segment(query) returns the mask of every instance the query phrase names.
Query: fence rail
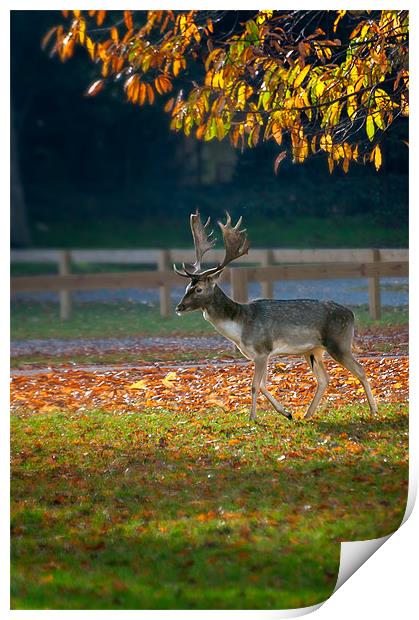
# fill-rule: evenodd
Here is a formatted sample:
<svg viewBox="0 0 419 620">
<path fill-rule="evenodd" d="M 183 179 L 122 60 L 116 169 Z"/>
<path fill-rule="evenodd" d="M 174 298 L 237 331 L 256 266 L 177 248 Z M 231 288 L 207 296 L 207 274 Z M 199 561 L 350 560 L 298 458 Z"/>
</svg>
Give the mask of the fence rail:
<svg viewBox="0 0 419 620">
<path fill-rule="evenodd" d="M 193 262 L 195 258 L 194 251 L 177 249 L 165 250 L 12 250 L 11 263 L 55 263 L 58 267 L 59 275 L 16 276 L 11 279 L 11 292 L 56 291 L 60 292 L 60 315 L 63 320 L 69 318 L 71 313 L 71 291 L 78 290 L 139 288 L 160 288 L 160 311 L 163 316 L 170 314 L 170 291 L 172 286 L 180 284 L 184 281 L 170 269 L 171 262 Z M 372 318 L 377 320 L 381 315 L 380 277 L 403 277 L 408 275 L 408 249 L 334 249 L 305 250 L 273 249 L 257 250 L 251 251 L 237 262 L 247 267 L 228 269 L 222 278 L 231 282 L 233 298 L 241 302 L 248 301 L 248 283 L 259 281 L 262 285 L 262 295 L 269 298 L 273 296 L 273 282 L 281 280 L 309 280 L 359 278 L 368 278 L 369 307 Z M 73 274 L 70 267 L 75 263 L 156 265 L 156 270 L 107 273 Z M 225 253 L 221 251 L 213 251 L 212 261 L 221 261 Z"/>
</svg>

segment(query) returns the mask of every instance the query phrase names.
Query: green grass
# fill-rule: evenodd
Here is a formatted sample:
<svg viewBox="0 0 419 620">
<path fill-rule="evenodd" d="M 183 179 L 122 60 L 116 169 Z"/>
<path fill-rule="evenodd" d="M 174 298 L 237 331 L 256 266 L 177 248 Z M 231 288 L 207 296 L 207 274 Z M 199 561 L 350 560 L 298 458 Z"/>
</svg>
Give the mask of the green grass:
<svg viewBox="0 0 419 620">
<path fill-rule="evenodd" d="M 324 408 L 314 420 L 287 422 L 272 412 L 260 412 L 258 423 L 248 423 L 246 412 L 228 413 L 220 410 L 201 413 L 145 409 L 140 413 L 121 415 L 96 411 L 35 414 L 23 411 L 12 415 L 12 547 L 12 609 L 279 609 L 308 606 L 325 600 L 333 591 L 339 568 L 340 541 L 381 537 L 395 530 L 403 518 L 407 489 L 407 406 L 399 404 L 381 406 L 379 417 L 372 418 L 364 407 Z"/>
<path fill-rule="evenodd" d="M 64 321 L 59 320 L 59 309 L 57 304 L 49 303 L 41 303 L 13 302 L 11 308 L 11 337 L 19 339 L 30 338 L 72 338 L 121 337 L 138 335 L 151 336 L 160 336 L 190 334 L 206 334 L 213 333 L 209 325 L 202 317 L 201 313 L 192 313 L 179 318 L 175 313 L 167 318 L 162 318 L 157 307 L 150 305 L 125 302 L 112 304 L 96 303 L 74 303 L 71 319 Z"/>
<path fill-rule="evenodd" d="M 13 302 L 11 308 L 11 339 L 42 338 L 75 338 L 118 337 L 141 335 L 145 336 L 196 335 L 214 334 L 214 330 L 202 317 L 202 313 L 196 312 L 179 317 L 174 314 L 167 318 L 161 318 L 157 306 L 125 302 L 112 304 L 98 303 L 74 303 L 72 315 L 69 321 L 60 321 L 58 304 L 45 303 Z M 383 316 L 380 321 L 371 321 L 366 307 L 355 308 L 358 326 L 404 324 L 408 322 L 408 308 L 384 308 Z"/>
<path fill-rule="evenodd" d="M 394 307 L 382 307 L 382 317 L 377 321 L 371 318 L 368 308 L 365 306 L 358 306 L 360 307 L 353 308 L 356 319 L 356 324 L 361 328 L 374 326 L 378 328 L 381 327 L 385 327 L 401 325 L 407 325 L 409 321 L 409 310 L 408 306 Z"/>
</svg>

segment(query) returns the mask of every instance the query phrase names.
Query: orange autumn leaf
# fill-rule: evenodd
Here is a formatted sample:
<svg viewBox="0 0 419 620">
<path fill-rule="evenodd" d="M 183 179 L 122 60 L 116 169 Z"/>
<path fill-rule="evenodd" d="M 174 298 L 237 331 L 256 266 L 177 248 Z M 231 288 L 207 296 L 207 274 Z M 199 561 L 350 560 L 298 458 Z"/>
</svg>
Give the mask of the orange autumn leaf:
<svg viewBox="0 0 419 620">
<path fill-rule="evenodd" d="M 232 361 L 222 366 L 209 363 L 191 368 L 177 367 L 176 371 L 163 367 L 151 367 L 146 362 L 139 378 L 139 369 L 107 370 L 88 371 L 60 369 L 54 372 L 27 375 L 13 376 L 11 383 L 11 402 L 12 410 L 27 408 L 33 411 L 44 409 L 46 413 L 58 410 L 82 411 L 90 408 L 122 412 L 143 411 L 144 406 L 159 407 L 166 410 L 192 412 L 204 411 L 213 406 L 219 406 L 226 410 L 244 415 L 251 402 L 251 383 L 252 369 L 249 365 Z M 270 365 L 269 387 L 273 395 L 293 411 L 294 418 L 300 418 L 315 393 L 315 379 L 304 361 L 295 359 L 284 363 L 280 373 L 274 374 L 275 364 Z M 400 402 L 408 399 L 408 357 L 361 358 L 375 395 L 382 402 Z M 347 371 L 327 358 L 324 363 L 331 378 L 323 403 L 338 407 L 350 403 L 366 403 L 365 395 L 358 381 Z M 230 439 L 230 446 L 240 442 L 239 438 Z M 259 395 L 259 402 L 268 406 L 263 397 Z"/>
</svg>

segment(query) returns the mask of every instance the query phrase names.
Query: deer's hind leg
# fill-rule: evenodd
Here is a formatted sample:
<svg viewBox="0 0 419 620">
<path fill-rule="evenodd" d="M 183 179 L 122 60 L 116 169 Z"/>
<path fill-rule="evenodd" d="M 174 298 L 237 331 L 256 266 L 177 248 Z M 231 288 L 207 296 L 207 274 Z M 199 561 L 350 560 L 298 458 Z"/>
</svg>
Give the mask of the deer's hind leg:
<svg viewBox="0 0 419 620">
<path fill-rule="evenodd" d="M 378 410 L 370 385 L 367 379 L 365 371 L 361 364 L 354 358 L 350 350 L 342 351 L 333 349 L 331 350 L 327 349 L 332 358 L 352 373 L 359 380 L 363 387 L 366 394 L 370 409 L 372 415 L 377 414 Z"/>
<path fill-rule="evenodd" d="M 314 414 L 327 388 L 330 379 L 323 362 L 324 349 L 316 349 L 305 355 L 306 360 L 316 378 L 317 382 L 316 392 L 304 417 L 309 418 Z"/>
</svg>

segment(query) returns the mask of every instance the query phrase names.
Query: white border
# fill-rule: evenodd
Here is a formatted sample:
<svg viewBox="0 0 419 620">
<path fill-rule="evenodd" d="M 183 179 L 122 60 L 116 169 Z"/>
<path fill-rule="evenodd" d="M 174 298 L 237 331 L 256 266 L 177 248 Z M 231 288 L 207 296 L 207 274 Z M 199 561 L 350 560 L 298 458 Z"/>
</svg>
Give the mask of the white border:
<svg viewBox="0 0 419 620">
<path fill-rule="evenodd" d="M 340 620 L 353 620 L 354 616 L 361 614 L 363 618 L 374 615 L 386 620 L 398 617 L 407 620 L 416 616 L 417 558 L 419 523 L 419 511 L 416 506 L 409 519 L 358 571 L 315 612 L 315 618 L 321 620 L 335 619 L 338 615 Z M 13 617 L 22 616 L 39 616 L 47 613 L 51 619 L 64 614 L 68 617 L 86 615 L 139 615 L 143 618 L 180 618 L 185 616 L 216 618 L 237 616 L 237 618 L 269 618 L 290 617 L 291 613 L 262 611 L 120 611 L 77 612 L 69 611 L 9 611 L 9 480 L 9 452 L 8 393 L 8 384 L 1 393 L 2 411 L 1 422 L 2 426 L 1 475 L 0 545 L 4 555 L 0 583 L 0 609 Z M 417 99 L 416 72 L 418 31 L 417 9 L 406 2 L 392 1 L 391 8 L 410 9 L 411 29 L 415 34 L 411 42 L 411 62 L 413 66 L 411 92 L 412 100 L 410 148 L 411 173 L 410 178 L 410 243 L 411 251 L 410 262 L 413 267 L 410 278 L 411 350 L 416 351 L 417 339 L 415 319 L 418 314 L 415 261 L 416 257 L 416 231 L 419 231 L 417 176 L 412 164 L 417 148 Z M 9 139 L 2 139 L 3 160 L 1 165 L 3 201 L 1 212 L 2 223 L 1 230 L 3 259 L 1 263 L 5 305 L 3 309 L 3 322 L 9 335 L 9 308 L 7 294 L 9 287 L 9 213 L 7 207 L 9 203 Z M 0 10 L 2 33 L 0 40 L 1 49 L 3 84 L 10 83 L 9 72 L 9 17 L 9 10 L 57 10 L 57 4 L 52 2 L 17 2 L 1 4 Z M 410 429 L 410 496 L 416 492 L 418 464 L 417 380 L 411 382 Z M 314 7 L 328 9 L 383 9 L 382 2 L 323 2 Z M 169 3 L 150 1 L 140 8 L 192 8 L 192 2 L 173 1 Z M 223 9 L 270 8 L 266 2 L 223 2 Z M 1 117 L 5 130 L 2 136 L 9 136 L 9 99 L 4 94 L 1 99 L 2 111 Z M 9 373 L 8 350 L 4 346 L 4 354 L 1 358 L 2 370 L 1 376 L 5 383 Z M 419 370 L 419 357 L 411 356 L 411 378 L 417 377 Z M 115 8 L 115 3 L 92 1 L 87 8 Z M 215 2 L 195 2 L 193 8 L 207 9 L 218 8 Z M 313 9 L 312 3 L 298 2 L 298 9 Z M 133 2 L 127 2 L 127 8 L 132 7 Z"/>
</svg>

